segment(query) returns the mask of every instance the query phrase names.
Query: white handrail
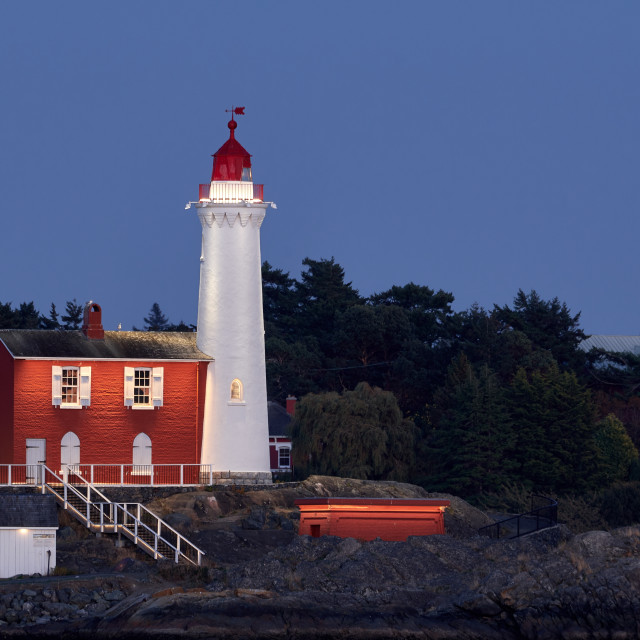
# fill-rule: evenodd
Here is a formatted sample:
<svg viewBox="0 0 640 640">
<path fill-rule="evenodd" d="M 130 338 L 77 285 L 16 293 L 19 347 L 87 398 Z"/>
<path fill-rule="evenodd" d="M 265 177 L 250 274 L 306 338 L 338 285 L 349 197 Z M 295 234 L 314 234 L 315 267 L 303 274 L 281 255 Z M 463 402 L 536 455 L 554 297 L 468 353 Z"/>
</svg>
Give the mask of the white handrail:
<svg viewBox="0 0 640 640">
<path fill-rule="evenodd" d="M 196 463 L 188 464 L 175 464 L 153 464 L 144 467 L 145 474 L 141 472 L 140 465 L 126 464 L 80 464 L 66 466 L 69 484 L 86 483 L 93 487 L 100 486 L 199 486 L 212 484 L 219 479 L 229 481 L 229 471 L 214 470 L 213 465 Z M 0 464 L 0 486 L 32 485 L 39 484 L 37 477 L 27 477 L 27 469 L 39 468 L 39 465 L 13 464 Z"/>
<path fill-rule="evenodd" d="M 70 505 L 89 529 L 92 525 L 91 518 L 91 507 L 95 507 L 99 513 L 99 523 L 94 523 L 99 527 L 100 532 L 104 532 L 105 504 L 109 504 L 111 513 L 107 516 L 114 528 L 114 532 L 120 530 L 133 536 L 135 545 L 152 549 L 139 535 L 140 526 L 153 536 L 153 558 L 164 557 L 158 549 L 158 544 L 160 540 L 172 550 L 176 564 L 181 556 L 193 564 L 200 565 L 202 556 L 206 553 L 193 544 L 155 514 L 140 503 L 117 503 L 111 501 L 83 478 L 83 485 L 87 487 L 87 496 L 85 496 L 72 485 L 68 483 L 45 465 L 39 465 L 43 473 L 42 492 L 49 491 L 61 501 L 66 510 Z M 68 489 L 86 504 L 86 516 L 82 516 L 78 509 L 68 502 Z M 47 474 L 55 479 L 63 488 L 63 497 L 49 484 Z M 197 557 L 196 563 L 185 553 L 180 549 L 183 540 L 187 549 L 191 549 Z M 176 543 L 175 545 L 162 535 L 163 528 L 175 535 Z M 141 519 L 147 513 L 155 525 L 155 531 Z M 102 498 L 103 502 L 97 504 L 91 500 L 91 490 Z M 127 521 L 127 515 L 133 520 L 133 532 Z M 128 506 L 134 506 L 138 515 L 133 515 Z M 122 511 L 122 522 L 118 522 L 118 511 Z"/>
</svg>

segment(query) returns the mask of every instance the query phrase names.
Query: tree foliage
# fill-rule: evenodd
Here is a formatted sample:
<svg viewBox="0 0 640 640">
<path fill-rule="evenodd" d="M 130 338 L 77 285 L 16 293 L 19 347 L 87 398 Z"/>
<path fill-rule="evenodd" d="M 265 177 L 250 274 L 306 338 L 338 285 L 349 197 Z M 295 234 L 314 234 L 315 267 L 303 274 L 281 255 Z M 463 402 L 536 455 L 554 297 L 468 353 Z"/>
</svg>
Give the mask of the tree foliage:
<svg viewBox="0 0 640 640">
<path fill-rule="evenodd" d="M 144 331 L 166 331 L 169 324 L 167 317 L 162 312 L 158 303 L 154 302 L 151 308 L 148 316 L 144 318 Z"/>
<path fill-rule="evenodd" d="M 407 480 L 412 468 L 416 431 L 412 422 L 404 418 L 392 393 L 361 383 L 353 390 L 341 393 L 309 394 L 298 403 L 292 433 L 294 466 L 304 474 L 312 473 L 377 480 Z"/>
<path fill-rule="evenodd" d="M 579 368 L 585 361 L 584 355 L 578 348 L 579 343 L 587 337 L 579 326 L 580 313 L 572 315 L 566 304 L 559 301 L 557 297 L 547 301 L 543 300 L 534 289 L 527 295 L 520 288 L 515 297 L 512 309 L 507 304 L 503 307 L 495 306 L 494 310 L 497 318 L 513 329 L 523 332 L 538 348 L 550 351 L 557 363 L 563 370 Z"/>
<path fill-rule="evenodd" d="M 595 440 L 601 460 L 601 470 L 607 483 L 612 483 L 618 481 L 625 481 L 629 479 L 629 474 L 632 464 L 638 461 L 638 451 L 626 431 L 622 422 L 613 414 L 609 414 L 596 425 Z"/>
<path fill-rule="evenodd" d="M 75 298 L 71 301 L 67 301 L 65 307 L 65 315 L 61 315 L 62 328 L 66 330 L 79 330 L 84 310 L 82 305 L 77 303 Z"/>
</svg>

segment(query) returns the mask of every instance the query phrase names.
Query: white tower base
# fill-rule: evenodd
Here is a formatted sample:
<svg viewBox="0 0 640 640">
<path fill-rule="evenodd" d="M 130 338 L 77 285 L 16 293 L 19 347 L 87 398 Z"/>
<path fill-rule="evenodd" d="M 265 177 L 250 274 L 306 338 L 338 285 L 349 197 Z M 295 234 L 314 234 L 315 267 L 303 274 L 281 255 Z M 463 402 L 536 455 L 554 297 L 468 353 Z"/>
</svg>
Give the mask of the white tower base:
<svg viewBox="0 0 640 640">
<path fill-rule="evenodd" d="M 194 202 L 203 229 L 199 295 L 197 347 L 215 360 L 208 367 L 205 402 L 201 463 L 213 465 L 215 482 L 222 484 L 266 484 L 271 482 L 270 465 L 262 298 L 260 239 L 260 227 L 270 203 L 254 202 L 219 203 L 214 201 Z"/>
</svg>

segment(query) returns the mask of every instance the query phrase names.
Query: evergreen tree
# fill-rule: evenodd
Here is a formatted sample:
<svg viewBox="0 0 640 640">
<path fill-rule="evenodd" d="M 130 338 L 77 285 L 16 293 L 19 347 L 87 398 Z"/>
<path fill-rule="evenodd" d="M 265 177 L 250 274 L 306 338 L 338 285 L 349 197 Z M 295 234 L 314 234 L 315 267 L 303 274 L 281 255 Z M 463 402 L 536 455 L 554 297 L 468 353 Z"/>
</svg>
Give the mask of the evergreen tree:
<svg viewBox="0 0 640 640">
<path fill-rule="evenodd" d="M 83 306 L 78 304 L 75 298 L 71 301 L 67 301 L 65 307 L 66 315 L 62 315 L 61 319 L 63 323 L 62 328 L 66 330 L 78 330 L 82 321 L 83 315 Z"/>
<path fill-rule="evenodd" d="M 578 349 L 579 343 L 587 337 L 579 327 L 580 312 L 573 316 L 566 304 L 559 301 L 557 297 L 549 301 L 543 300 L 534 289 L 527 295 L 520 289 L 514 299 L 513 310 L 507 304 L 503 307 L 495 306 L 494 313 L 499 320 L 516 330 L 522 331 L 536 346 L 550 351 L 562 370 L 571 369 L 580 370 L 585 362 L 584 353 Z"/>
<path fill-rule="evenodd" d="M 411 282 L 403 286 L 393 286 L 389 290 L 370 296 L 369 303 L 374 306 L 385 305 L 391 305 L 399 307 L 407 311 L 409 321 L 413 324 L 415 336 L 420 340 L 432 346 L 448 332 L 448 323 L 452 315 L 451 305 L 454 300 L 453 294 L 440 290 L 436 292 L 428 287 L 415 284 Z"/>
<path fill-rule="evenodd" d="M 296 337 L 296 324 L 299 298 L 296 288 L 297 282 L 282 270 L 273 268 L 266 260 L 262 266 L 262 282 L 263 308 L 265 327 L 265 333 L 270 337 Z"/>
<path fill-rule="evenodd" d="M 344 269 L 332 258 L 328 260 L 324 259 L 317 261 L 306 258 L 302 262 L 306 269 L 301 275 L 301 282 L 297 284 L 297 292 L 299 296 L 298 328 L 305 335 L 316 337 L 323 352 L 329 357 L 333 357 L 333 335 L 336 318 L 338 313 L 346 311 L 350 307 L 363 302 L 358 293 L 352 286 L 344 281 Z"/>
<path fill-rule="evenodd" d="M 547 371 L 549 421 L 547 434 L 550 450 L 559 460 L 559 473 L 555 488 L 559 493 L 572 492 L 580 492 L 595 488 L 598 484 L 598 454 L 594 437 L 595 431 L 595 411 L 589 391 L 578 381 L 575 372 L 560 372 L 556 366 Z"/>
<path fill-rule="evenodd" d="M 537 370 L 528 375 L 524 368 L 520 368 L 506 391 L 506 400 L 511 422 L 516 436 L 516 445 L 514 449 L 514 460 L 517 465 L 515 472 L 516 480 L 528 488 L 540 491 L 550 491 L 555 485 L 560 473 L 560 460 L 551 453 L 548 438 L 549 423 L 551 419 L 548 406 L 549 392 L 547 382 L 541 371 Z"/>
<path fill-rule="evenodd" d="M 484 365 L 477 376 L 466 359 L 462 356 L 453 362 L 448 375 L 447 386 L 437 395 L 439 420 L 431 441 L 430 464 L 433 471 L 431 486 L 444 489 L 472 498 L 488 491 L 496 491 L 513 477 L 514 462 L 513 455 L 515 436 L 509 422 L 502 390 L 495 375 Z"/>
<path fill-rule="evenodd" d="M 288 395 L 294 394 L 300 397 L 308 393 L 321 391 L 316 381 L 322 368 L 323 359 L 315 339 L 311 338 L 302 338 L 293 342 L 289 342 L 281 338 L 275 337 L 267 337 L 265 341 L 267 382 L 268 398 L 283 403 Z"/>
<path fill-rule="evenodd" d="M 18 324 L 15 312 L 12 307 L 10 302 L 6 303 L 0 303 L 0 329 L 12 329 L 17 328 L 17 324 Z"/>
<path fill-rule="evenodd" d="M 151 308 L 148 316 L 144 318 L 144 331 L 166 331 L 169 324 L 169 322 L 162 312 L 157 302 L 154 302 Z"/>
<path fill-rule="evenodd" d="M 58 319 L 58 315 L 56 307 L 52 301 L 50 309 L 49 317 L 42 316 L 40 322 L 40 328 L 50 330 L 60 329 L 60 323 Z"/>
<path fill-rule="evenodd" d="M 36 329 L 40 328 L 41 321 L 41 317 L 39 313 L 35 308 L 33 301 L 28 303 L 25 302 L 21 303 L 16 313 L 17 324 L 19 329 Z"/>
<path fill-rule="evenodd" d="M 197 329 L 196 325 L 190 324 L 188 325 L 181 320 L 178 324 L 167 324 L 164 330 L 170 332 L 195 332 Z"/>
</svg>

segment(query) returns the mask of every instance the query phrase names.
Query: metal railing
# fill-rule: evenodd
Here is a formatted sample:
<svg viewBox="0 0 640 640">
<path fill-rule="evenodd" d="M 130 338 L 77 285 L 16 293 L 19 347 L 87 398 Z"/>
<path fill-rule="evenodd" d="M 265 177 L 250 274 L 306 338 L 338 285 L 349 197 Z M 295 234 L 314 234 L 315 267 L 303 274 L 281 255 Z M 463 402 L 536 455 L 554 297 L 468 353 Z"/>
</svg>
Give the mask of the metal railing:
<svg viewBox="0 0 640 640">
<path fill-rule="evenodd" d="M 221 473 L 215 472 L 212 465 L 192 464 L 161 464 L 149 465 L 115 464 L 108 465 L 98 464 L 80 464 L 67 466 L 58 472 L 61 477 L 66 473 L 69 484 L 86 483 L 96 486 L 194 486 L 215 484 Z M 25 485 L 40 484 L 38 475 L 41 465 L 5 464 L 0 466 L 0 486 Z"/>
<path fill-rule="evenodd" d="M 155 559 L 166 558 L 172 559 L 177 563 L 182 559 L 199 566 L 205 553 L 185 538 L 155 514 L 140 503 L 113 503 L 100 491 L 78 475 L 74 474 L 76 482 L 73 484 L 68 481 L 69 472 L 65 471 L 62 477 L 43 465 L 39 465 L 40 484 L 42 493 L 52 493 L 63 508 L 72 514 L 89 529 L 96 533 L 117 533 L 122 534 Z"/>
<path fill-rule="evenodd" d="M 481 534 L 497 539 L 503 538 L 512 539 L 531 533 L 557 525 L 557 514 L 558 504 L 556 500 L 548 497 L 536 494 L 531 494 L 531 511 L 507 518 L 490 525 L 481 528 L 477 531 Z M 536 502 L 545 501 L 542 506 L 535 507 Z"/>
</svg>

